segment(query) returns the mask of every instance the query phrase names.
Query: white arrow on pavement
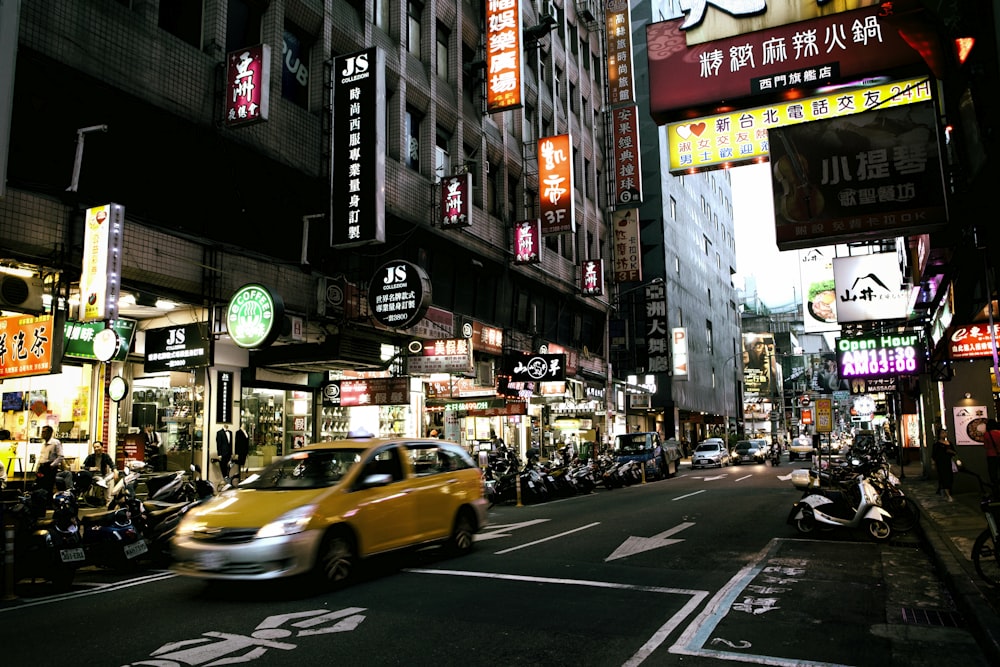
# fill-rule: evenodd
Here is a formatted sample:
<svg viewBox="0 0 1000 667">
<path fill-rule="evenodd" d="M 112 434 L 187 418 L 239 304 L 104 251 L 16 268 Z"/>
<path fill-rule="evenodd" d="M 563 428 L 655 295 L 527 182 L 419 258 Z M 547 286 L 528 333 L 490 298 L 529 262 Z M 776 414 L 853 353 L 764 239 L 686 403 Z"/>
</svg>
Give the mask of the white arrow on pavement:
<svg viewBox="0 0 1000 667">
<path fill-rule="evenodd" d="M 718 475 L 710 477 L 704 477 L 703 480 L 706 481 L 713 481 L 721 479 L 724 479 L 728 477 L 728 474 L 720 474 L 722 475 Z"/>
<path fill-rule="evenodd" d="M 605 562 L 629 556 L 635 554 L 684 541 L 683 539 L 670 539 L 671 536 L 695 525 L 693 522 L 685 522 L 665 531 L 650 538 L 631 536 L 608 557 Z"/>
<path fill-rule="evenodd" d="M 782 481 L 787 481 L 791 480 L 792 474 L 787 474 L 789 475 L 778 475 L 777 478 Z"/>
<path fill-rule="evenodd" d="M 510 536 L 510 531 L 531 526 L 549 521 L 549 519 L 538 519 L 517 523 L 505 524 L 490 526 L 491 531 L 486 533 L 480 533 L 475 535 L 475 541 L 482 541 Z"/>
</svg>

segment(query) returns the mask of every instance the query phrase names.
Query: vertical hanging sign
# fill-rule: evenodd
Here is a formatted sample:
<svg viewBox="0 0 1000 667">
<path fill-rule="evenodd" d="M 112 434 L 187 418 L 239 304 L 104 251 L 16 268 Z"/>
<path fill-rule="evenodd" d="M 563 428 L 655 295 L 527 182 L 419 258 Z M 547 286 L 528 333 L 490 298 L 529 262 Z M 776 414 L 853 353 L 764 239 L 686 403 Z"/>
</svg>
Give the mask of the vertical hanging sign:
<svg viewBox="0 0 1000 667">
<path fill-rule="evenodd" d="M 642 202 L 641 171 L 638 119 L 638 109 L 636 104 L 611 110 L 614 165 L 614 207 L 637 206 Z"/>
<path fill-rule="evenodd" d="M 582 263 L 581 280 L 581 290 L 582 294 L 590 296 L 598 296 L 603 294 L 603 286 L 604 282 L 603 269 L 603 261 L 599 260 L 586 260 Z"/>
<path fill-rule="evenodd" d="M 270 47 L 264 44 L 254 46 L 227 53 L 226 103 L 224 119 L 225 124 L 230 127 L 245 125 L 267 120 L 269 108 L 270 66 Z"/>
<path fill-rule="evenodd" d="M 117 319 L 123 237 L 124 206 L 112 203 L 107 205 L 87 209 L 85 216 L 84 250 L 80 283 L 81 307 L 79 321 L 84 322 L 102 321 L 108 319 Z"/>
<path fill-rule="evenodd" d="M 671 369 L 669 354 L 671 344 L 670 333 L 667 327 L 666 294 L 666 287 L 664 283 L 648 284 L 645 288 L 646 314 L 646 348 L 648 360 L 646 367 L 648 373 L 668 373 Z"/>
<path fill-rule="evenodd" d="M 523 220 L 516 223 L 514 231 L 514 264 L 535 264 L 540 263 L 541 243 L 541 227 L 540 220 L 536 218 L 529 220 Z"/>
<path fill-rule="evenodd" d="M 539 172 L 540 204 L 542 233 L 546 235 L 570 232 L 575 232 L 575 221 L 573 195 L 573 172 L 571 158 L 571 138 L 568 133 L 539 139 L 537 145 Z"/>
<path fill-rule="evenodd" d="M 469 172 L 445 177 L 441 183 L 441 217 L 440 222 L 442 228 L 465 227 L 471 225 L 471 210 L 472 176 Z"/>
<path fill-rule="evenodd" d="M 637 282 L 642 281 L 640 232 L 637 207 L 612 212 L 612 225 L 614 260 L 614 281 L 619 282 Z"/>
<path fill-rule="evenodd" d="M 343 248 L 385 242 L 384 186 L 385 182 L 385 99 L 384 54 L 376 46 L 362 51 L 336 58 L 333 70 L 334 111 L 332 128 L 331 225 L 331 246 Z"/>
<path fill-rule="evenodd" d="M 217 376 L 217 381 L 218 385 L 217 389 L 216 422 L 223 424 L 228 424 L 232 423 L 232 397 L 234 374 L 232 371 L 218 371 Z"/>
<path fill-rule="evenodd" d="M 608 99 L 611 107 L 635 103 L 634 84 L 634 74 L 632 58 L 630 8 L 629 0 L 607 0 L 605 13 L 606 25 L 606 50 L 608 61 L 607 79 L 608 83 Z"/>
<path fill-rule="evenodd" d="M 486 0 L 486 49 L 487 113 L 493 113 L 519 107 L 522 103 L 521 19 L 520 0 Z"/>
</svg>

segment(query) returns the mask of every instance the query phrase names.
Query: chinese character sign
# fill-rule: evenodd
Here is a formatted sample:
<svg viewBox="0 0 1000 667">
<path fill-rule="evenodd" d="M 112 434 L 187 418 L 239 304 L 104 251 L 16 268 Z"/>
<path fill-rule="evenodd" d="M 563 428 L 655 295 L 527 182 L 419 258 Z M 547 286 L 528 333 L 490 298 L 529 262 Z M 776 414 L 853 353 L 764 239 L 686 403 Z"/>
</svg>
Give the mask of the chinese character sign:
<svg viewBox="0 0 1000 667">
<path fill-rule="evenodd" d="M 638 110 L 636 104 L 617 109 L 612 112 L 612 135 L 614 151 L 614 205 L 635 206 L 642 202 L 641 162 L 638 123 Z"/>
<path fill-rule="evenodd" d="M 266 121 L 268 117 L 270 78 L 270 48 L 266 43 L 230 52 L 227 56 L 227 92 L 225 104 L 225 124 L 230 127 L 250 124 L 261 121 Z"/>
<path fill-rule="evenodd" d="M 777 246 L 783 250 L 929 232 L 947 223 L 942 169 L 937 140 L 937 128 L 933 102 L 921 102 L 904 106 L 874 110 L 849 116 L 772 129 L 770 142 Z M 838 314 L 843 322 L 843 314 L 838 303 Z"/>
<path fill-rule="evenodd" d="M 962 325 L 955 327 L 950 337 L 948 347 L 951 359 L 968 359 L 992 357 L 993 351 L 996 346 L 995 341 L 1000 340 L 1000 324 L 995 324 L 991 327 L 988 323 Z"/>
<path fill-rule="evenodd" d="M 121 259 L 124 234 L 124 207 L 115 203 L 87 209 L 85 216 L 84 249 L 80 282 L 81 304 L 81 321 L 88 322 L 117 318 L 120 287 Z"/>
<path fill-rule="evenodd" d="M 385 126 L 384 53 L 375 46 L 363 51 L 336 58 L 333 69 L 334 113 L 332 131 L 332 189 L 331 246 L 343 248 L 385 242 L 384 186 L 385 182 Z"/>
<path fill-rule="evenodd" d="M 581 266 L 581 294 L 592 296 L 603 294 L 603 262 L 600 260 L 584 260 Z"/>
<path fill-rule="evenodd" d="M 471 207 L 472 177 L 470 172 L 446 177 L 441 181 L 441 228 L 470 226 L 471 222 Z"/>
<path fill-rule="evenodd" d="M 646 366 L 648 374 L 669 373 L 671 369 L 670 359 L 671 333 L 667 325 L 666 285 L 663 283 L 645 285 L 645 327 L 646 350 L 648 360 Z"/>
<path fill-rule="evenodd" d="M 48 374 L 59 370 L 52 365 L 54 338 L 53 317 L 49 315 L 35 317 L 20 315 L 0 318 L 0 379 Z"/>
<path fill-rule="evenodd" d="M 539 172 L 540 207 L 541 215 L 542 233 L 546 235 L 570 232 L 575 232 L 575 221 L 573 195 L 572 142 L 569 133 L 539 139 L 537 145 Z"/>
<path fill-rule="evenodd" d="M 651 115 L 658 124 L 722 111 L 724 107 L 749 106 L 757 95 L 779 100 L 793 89 L 811 89 L 923 62 L 919 50 L 910 46 L 902 35 L 902 22 L 913 16 L 895 17 L 889 4 L 874 6 L 689 46 L 681 26 L 683 19 L 653 23 L 646 26 Z"/>
<path fill-rule="evenodd" d="M 516 223 L 514 231 L 514 264 L 536 264 L 540 262 L 541 242 L 541 221 L 537 219 L 523 220 Z"/>
<path fill-rule="evenodd" d="M 613 107 L 620 104 L 630 104 L 635 102 L 633 61 L 632 56 L 630 10 L 629 0 L 607 0 L 605 13 L 606 27 L 606 38 L 608 97 L 609 104 Z"/>
<path fill-rule="evenodd" d="M 612 244 L 614 256 L 614 281 L 619 282 L 638 282 L 642 280 L 640 233 L 638 216 L 640 209 L 626 209 L 612 212 Z"/>
<path fill-rule="evenodd" d="M 521 19 L 520 0 L 486 0 L 486 52 L 487 112 L 492 113 L 518 107 L 522 105 Z"/>
</svg>

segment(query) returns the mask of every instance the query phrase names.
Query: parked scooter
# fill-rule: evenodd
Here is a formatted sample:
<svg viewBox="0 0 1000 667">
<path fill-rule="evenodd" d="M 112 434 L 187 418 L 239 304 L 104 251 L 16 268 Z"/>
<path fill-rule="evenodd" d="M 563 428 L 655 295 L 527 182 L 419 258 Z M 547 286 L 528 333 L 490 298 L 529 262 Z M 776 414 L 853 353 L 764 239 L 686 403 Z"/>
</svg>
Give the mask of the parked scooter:
<svg viewBox="0 0 1000 667">
<path fill-rule="evenodd" d="M 146 479 L 147 492 L 146 499 L 147 504 L 152 501 L 169 504 L 190 502 L 196 498 L 196 490 L 194 485 L 188 478 L 185 470 L 155 475 Z"/>
<path fill-rule="evenodd" d="M 801 500 L 794 505 L 787 519 L 787 523 L 795 526 L 800 533 L 810 534 L 819 529 L 847 528 L 852 529 L 863 528 L 870 539 L 881 542 L 889 539 L 892 535 L 891 516 L 880 504 L 878 492 L 865 475 L 857 474 L 853 480 L 853 486 L 825 488 L 810 488 Z"/>
<path fill-rule="evenodd" d="M 142 516 L 142 531 L 149 548 L 148 556 L 156 566 L 165 567 L 170 563 L 170 542 L 180 521 L 188 511 L 215 496 L 214 486 L 200 476 L 201 470 L 199 466 L 192 465 L 191 470 L 195 478 L 192 484 L 196 498 L 189 502 L 164 506 L 151 505 L 147 502 L 143 504 L 145 512 Z"/>
<path fill-rule="evenodd" d="M 75 498 L 71 492 L 62 491 L 52 496 L 53 515 L 50 520 L 45 518 L 49 495 L 46 489 L 23 493 L 9 511 L 13 518 L 14 533 L 13 563 L 15 580 L 30 579 L 47 579 L 59 591 L 68 590 L 72 584 L 76 571 L 85 561 L 85 553 L 81 546 L 78 506 Z"/>
</svg>

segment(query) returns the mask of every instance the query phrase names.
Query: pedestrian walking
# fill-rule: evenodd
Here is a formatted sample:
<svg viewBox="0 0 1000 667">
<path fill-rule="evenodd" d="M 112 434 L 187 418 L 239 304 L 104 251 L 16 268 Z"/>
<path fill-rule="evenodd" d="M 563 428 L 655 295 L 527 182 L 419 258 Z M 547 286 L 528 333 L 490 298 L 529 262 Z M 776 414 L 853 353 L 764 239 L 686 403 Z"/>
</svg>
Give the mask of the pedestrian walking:
<svg viewBox="0 0 1000 667">
<path fill-rule="evenodd" d="M 938 493 L 944 496 L 948 502 L 954 502 L 951 494 L 954 478 L 954 473 L 958 470 L 955 461 L 956 451 L 950 442 L 947 429 L 943 428 L 939 430 L 937 438 L 932 447 L 932 458 L 936 467 L 939 483 Z"/>
<path fill-rule="evenodd" d="M 992 492 L 995 499 L 1000 493 L 1000 424 L 997 420 L 989 419 L 986 425 L 986 429 L 984 435 L 984 443 L 988 476 L 992 487 Z"/>
</svg>

